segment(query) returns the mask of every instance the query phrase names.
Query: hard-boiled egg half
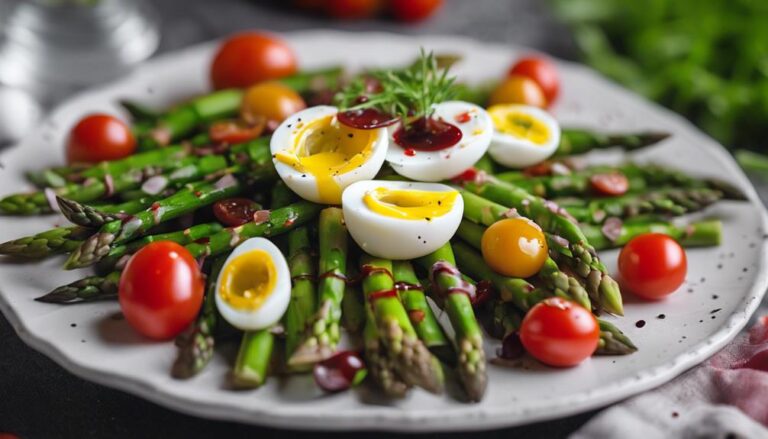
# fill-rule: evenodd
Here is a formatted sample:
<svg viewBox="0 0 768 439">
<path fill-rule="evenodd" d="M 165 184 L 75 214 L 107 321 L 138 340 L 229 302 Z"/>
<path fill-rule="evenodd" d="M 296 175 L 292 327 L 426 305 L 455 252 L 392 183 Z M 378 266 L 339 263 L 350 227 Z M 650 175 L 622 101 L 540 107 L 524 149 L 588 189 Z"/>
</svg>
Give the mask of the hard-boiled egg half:
<svg viewBox="0 0 768 439">
<path fill-rule="evenodd" d="M 451 239 L 460 224 L 463 213 L 463 200 L 458 191 L 446 185 L 435 183 L 392 181 L 362 181 L 351 185 L 343 193 L 343 212 L 348 231 L 363 251 L 378 257 L 399 260 L 417 258 L 435 251 Z"/>
<path fill-rule="evenodd" d="M 310 201 L 327 204 L 340 204 L 343 189 L 357 181 L 371 179 L 379 172 L 385 158 L 388 142 L 387 128 L 365 130 L 352 128 L 337 121 L 338 108 L 331 106 L 316 106 L 298 112 L 285 119 L 274 133 L 271 139 L 270 147 L 277 172 L 286 185 L 301 197 Z"/>
<path fill-rule="evenodd" d="M 459 101 L 447 101 L 434 105 L 433 119 L 450 124 L 458 128 L 460 134 L 458 142 L 434 147 L 419 147 L 404 142 L 398 138 L 399 125 L 390 129 L 391 138 L 386 160 L 398 174 L 414 180 L 435 182 L 455 177 L 474 165 L 488 149 L 493 133 L 493 126 L 489 115 L 483 108 L 467 102 Z"/>
<path fill-rule="evenodd" d="M 264 238 L 251 238 L 239 245 L 226 260 L 217 279 L 215 299 L 218 310 L 224 319 L 237 328 L 246 331 L 264 329 L 278 322 L 286 311 L 290 300 L 291 280 L 289 269 L 285 258 L 279 249 L 270 241 Z"/>
<path fill-rule="evenodd" d="M 513 168 L 521 168 L 534 165 L 548 158 L 557 150 L 560 140 L 561 131 L 558 123 L 549 113 L 537 107 L 513 104 L 501 104 L 492 106 L 488 110 L 495 129 L 489 153 L 495 161 L 505 166 Z"/>
</svg>

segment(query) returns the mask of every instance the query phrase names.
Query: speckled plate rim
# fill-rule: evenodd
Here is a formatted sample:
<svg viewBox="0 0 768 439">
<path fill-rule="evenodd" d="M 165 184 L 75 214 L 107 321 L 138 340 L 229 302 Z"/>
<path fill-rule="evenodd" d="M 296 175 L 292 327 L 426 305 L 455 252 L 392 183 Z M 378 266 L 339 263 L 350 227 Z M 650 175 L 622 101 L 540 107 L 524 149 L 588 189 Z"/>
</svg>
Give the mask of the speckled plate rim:
<svg viewBox="0 0 768 439">
<path fill-rule="evenodd" d="M 428 410 L 405 411 L 387 407 L 378 407 L 374 415 L 372 410 L 362 416 L 359 412 L 341 410 L 333 417 L 315 415 L 302 411 L 301 422 L 297 422 L 295 410 L 284 409 L 255 411 L 220 406 L 210 402 L 168 394 L 134 376 L 106 373 L 90 364 L 84 364 L 47 340 L 33 334 L 0 292 L 0 309 L 24 342 L 55 361 L 73 374 L 105 386 L 116 388 L 185 413 L 209 418 L 296 429 L 409 431 L 413 432 L 486 430 L 558 418 L 601 407 L 663 384 L 714 354 L 738 334 L 758 307 L 768 285 L 768 270 L 763 268 L 756 275 L 752 286 L 723 325 L 706 340 L 696 345 L 691 350 L 655 367 L 627 377 L 611 385 L 553 400 L 548 405 L 548 411 L 520 413 L 504 407 L 485 407 L 481 409 L 472 405 L 462 405 L 436 413 Z M 579 69 L 616 93 L 626 95 L 670 119 L 724 165 L 724 172 L 731 173 L 759 214 L 763 230 L 768 230 L 768 216 L 753 187 L 727 151 L 680 116 L 655 104 L 651 103 L 612 83 L 586 67 L 567 62 L 571 69 Z M 468 47 L 474 44 L 496 47 L 500 50 L 509 50 L 510 46 L 481 42 L 454 36 L 406 36 L 381 32 L 351 33 L 339 31 L 318 30 L 286 33 L 297 38 L 329 37 L 348 38 L 352 35 L 361 38 L 386 39 L 409 39 L 428 46 L 430 40 L 451 41 L 458 45 Z M 210 42 L 153 59 L 140 68 L 145 70 L 164 63 L 172 63 L 175 57 L 210 47 Z M 69 102 L 95 95 L 132 79 L 128 77 L 113 83 L 74 96 Z M 761 262 L 768 260 L 768 242 L 761 240 L 759 251 Z"/>
</svg>

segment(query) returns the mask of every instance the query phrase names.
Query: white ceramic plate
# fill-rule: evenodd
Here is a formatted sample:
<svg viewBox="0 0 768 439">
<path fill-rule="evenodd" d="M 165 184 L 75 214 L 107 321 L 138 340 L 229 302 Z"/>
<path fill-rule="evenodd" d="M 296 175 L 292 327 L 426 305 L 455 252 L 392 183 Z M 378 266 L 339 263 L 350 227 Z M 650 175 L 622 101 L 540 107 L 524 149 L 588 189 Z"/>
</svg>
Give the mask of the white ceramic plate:
<svg viewBox="0 0 768 439">
<path fill-rule="evenodd" d="M 406 400 L 390 404 L 356 392 L 325 396 L 314 389 L 310 378 L 272 379 L 258 391 L 238 392 L 226 390 L 226 378 L 233 352 L 219 353 L 201 375 L 189 381 L 175 381 L 168 373 L 176 351 L 172 343 L 154 343 L 139 338 L 123 320 L 113 318 L 119 310 L 117 302 L 62 306 L 37 303 L 31 299 L 61 284 L 75 280 L 86 272 L 62 272 L 59 258 L 36 264 L 0 263 L 0 306 L 24 341 L 85 379 L 130 392 L 178 410 L 207 417 L 302 429 L 371 429 L 412 431 L 488 429 L 559 417 L 605 405 L 661 384 L 708 357 L 731 339 L 744 325 L 757 306 L 766 287 L 766 215 L 752 187 L 724 149 L 677 116 L 611 84 L 584 67 L 562 63 L 562 95 L 554 111 L 564 126 L 584 126 L 604 130 L 662 129 L 674 133 L 673 138 L 636 156 L 636 160 L 661 162 L 698 175 L 717 176 L 743 188 L 751 202 L 721 202 L 704 213 L 724 220 L 724 243 L 718 248 L 689 250 L 689 272 L 686 284 L 668 300 L 652 303 L 627 300 L 626 316 L 616 321 L 641 348 L 630 356 L 592 358 L 577 368 L 557 370 L 534 365 L 526 369 L 506 369 L 490 365 L 488 393 L 481 404 L 461 404 L 449 396 L 434 396 L 415 390 Z M 43 127 L 14 149 L 1 155 L 0 186 L 3 194 L 26 189 L 20 171 L 61 163 L 62 145 L 69 127 L 84 114 L 96 111 L 118 112 L 116 99 L 128 97 L 156 105 L 164 105 L 207 90 L 207 68 L 214 45 L 208 44 L 158 58 L 117 83 L 77 96 L 57 109 Z M 401 65 L 413 59 L 420 46 L 442 52 L 457 52 L 465 58 L 454 71 L 467 81 L 498 77 L 522 51 L 508 47 L 454 38 L 314 32 L 286 35 L 304 68 L 340 63 L 352 67 Z M 62 221 L 55 218 L 0 218 L 0 241 L 38 232 Z M 616 252 L 606 252 L 602 258 L 615 270 Z M 486 345 L 488 356 L 493 357 L 496 344 Z M 635 327 L 638 320 L 647 322 L 643 328 Z"/>
</svg>

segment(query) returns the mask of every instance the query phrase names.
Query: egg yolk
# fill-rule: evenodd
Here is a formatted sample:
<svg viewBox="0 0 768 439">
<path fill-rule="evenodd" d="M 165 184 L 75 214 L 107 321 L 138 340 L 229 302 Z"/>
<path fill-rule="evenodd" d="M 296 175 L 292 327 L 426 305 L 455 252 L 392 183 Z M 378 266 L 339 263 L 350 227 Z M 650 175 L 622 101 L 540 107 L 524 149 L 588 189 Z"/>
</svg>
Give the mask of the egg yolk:
<svg viewBox="0 0 768 439">
<path fill-rule="evenodd" d="M 232 308 L 244 311 L 252 311 L 260 308 L 273 291 L 276 283 L 276 268 L 270 254 L 263 250 L 251 250 L 229 261 L 223 269 L 221 274 L 222 278 L 219 294 L 223 300 L 229 304 Z"/>
<path fill-rule="evenodd" d="M 383 216 L 409 220 L 427 220 L 444 215 L 452 209 L 458 194 L 458 191 L 429 191 L 402 189 L 392 189 L 379 187 L 367 192 L 364 196 L 364 202 L 371 211 Z"/>
<path fill-rule="evenodd" d="M 524 278 L 530 277 L 538 273 L 548 257 L 548 247 L 542 230 L 533 222 L 524 218 L 512 218 L 500 220 L 488 227 L 482 237 L 481 243 L 482 255 L 488 266 L 498 273 L 506 276 Z"/>
<path fill-rule="evenodd" d="M 518 110 L 514 109 L 514 106 L 502 105 L 496 105 L 489 108 L 488 112 L 492 119 L 496 130 L 502 133 L 528 140 L 537 145 L 543 145 L 550 139 L 550 132 L 546 124 L 541 121 L 534 116 Z"/>
<path fill-rule="evenodd" d="M 276 160 L 291 166 L 299 172 L 312 175 L 316 179 L 320 200 L 327 204 L 341 204 L 342 187 L 334 179 L 361 166 L 369 159 L 379 130 L 359 130 L 339 123 L 332 114 L 306 123 L 299 122 L 294 128 L 294 143 L 291 150 L 279 152 L 274 156 Z"/>
</svg>

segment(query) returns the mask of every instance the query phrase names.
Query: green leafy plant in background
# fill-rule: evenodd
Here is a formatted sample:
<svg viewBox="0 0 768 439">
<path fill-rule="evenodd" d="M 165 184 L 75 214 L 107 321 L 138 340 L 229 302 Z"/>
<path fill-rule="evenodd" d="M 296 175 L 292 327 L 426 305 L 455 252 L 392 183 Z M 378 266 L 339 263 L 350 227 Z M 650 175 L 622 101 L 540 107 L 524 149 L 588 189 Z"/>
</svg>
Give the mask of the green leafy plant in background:
<svg viewBox="0 0 768 439">
<path fill-rule="evenodd" d="M 557 15 L 572 26 L 575 38 L 587 63 L 609 77 L 684 115 L 704 130 L 730 148 L 747 148 L 768 153 L 768 2 L 761 0 L 653 0 L 632 1 L 612 0 L 551 0 Z"/>
</svg>

